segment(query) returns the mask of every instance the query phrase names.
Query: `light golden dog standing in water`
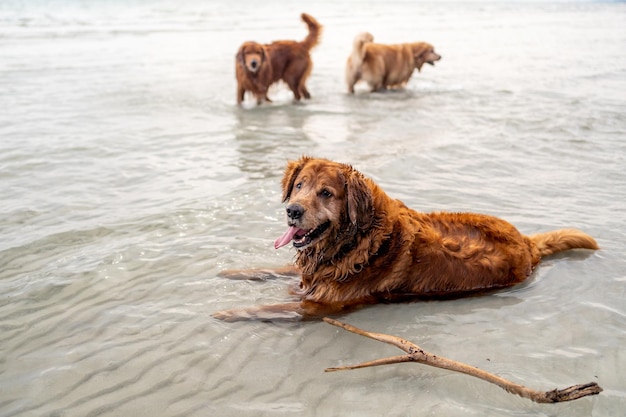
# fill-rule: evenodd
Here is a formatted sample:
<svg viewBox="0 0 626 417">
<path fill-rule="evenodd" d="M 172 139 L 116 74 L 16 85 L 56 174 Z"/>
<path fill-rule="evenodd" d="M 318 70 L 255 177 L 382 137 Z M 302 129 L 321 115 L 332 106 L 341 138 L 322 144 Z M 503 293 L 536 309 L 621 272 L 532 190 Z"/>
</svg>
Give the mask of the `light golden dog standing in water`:
<svg viewBox="0 0 626 417">
<path fill-rule="evenodd" d="M 372 91 L 377 91 L 389 88 L 401 88 L 410 80 L 415 68 L 419 71 L 425 63 L 432 65 L 437 61 L 441 59 L 441 55 L 435 53 L 433 46 L 425 42 L 419 42 L 388 45 L 373 42 L 374 38 L 370 33 L 365 32 L 356 36 L 353 43 L 353 50 L 346 63 L 346 80 L 349 92 L 354 94 L 354 85 L 361 80 L 368 83 Z"/>
<path fill-rule="evenodd" d="M 370 179 L 348 165 L 323 159 L 303 157 L 288 163 L 282 182 L 282 197 L 286 205 L 287 231 L 274 243 L 277 249 L 290 243 L 297 249 L 295 267 L 275 271 L 279 273 L 295 273 L 301 275 L 299 287 L 294 292 L 296 300 L 289 303 L 228 310 L 214 313 L 214 317 L 229 321 L 253 319 L 267 320 L 278 319 L 310 319 L 345 312 L 362 305 L 427 298 L 446 298 L 462 296 L 515 285 L 527 279 L 543 257 L 570 249 L 599 249 L 593 237 L 575 229 L 563 229 L 525 236 L 508 222 L 489 215 L 466 213 L 423 213 L 410 209 L 399 200 L 390 197 Z M 224 276 L 255 278 L 272 275 L 273 271 L 265 270 L 224 271 Z"/>
</svg>

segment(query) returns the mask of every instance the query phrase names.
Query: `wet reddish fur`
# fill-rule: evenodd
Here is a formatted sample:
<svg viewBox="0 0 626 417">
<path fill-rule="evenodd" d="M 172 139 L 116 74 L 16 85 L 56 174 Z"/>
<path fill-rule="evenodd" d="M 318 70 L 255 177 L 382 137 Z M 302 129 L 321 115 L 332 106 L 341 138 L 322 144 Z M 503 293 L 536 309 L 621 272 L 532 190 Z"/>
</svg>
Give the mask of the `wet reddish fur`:
<svg viewBox="0 0 626 417">
<path fill-rule="evenodd" d="M 353 93 L 355 84 L 361 80 L 366 81 L 373 91 L 403 87 L 410 79 L 415 69 L 420 70 L 425 63 L 433 64 L 442 58 L 439 54 L 435 53 L 434 48 L 431 44 L 424 42 L 417 42 L 397 44 L 384 44 L 374 43 L 372 34 L 365 32 L 355 36 L 352 53 L 346 62 L 346 80 L 349 92 Z"/>
<path fill-rule="evenodd" d="M 251 92 L 255 96 L 257 103 L 261 104 L 263 100 L 271 101 L 267 96 L 268 89 L 272 84 L 282 80 L 287 84 L 292 91 L 296 100 L 311 98 L 305 84 L 312 69 L 312 62 L 309 51 L 319 42 L 322 26 L 311 16 L 304 13 L 300 17 L 308 25 L 309 34 L 302 42 L 287 40 L 274 41 L 270 44 L 262 44 L 251 41 L 243 43 L 238 50 L 236 57 L 237 103 L 241 104 L 247 91 Z M 262 57 L 261 68 L 253 73 L 245 64 L 245 59 L 247 54 L 255 54 Z"/>
<path fill-rule="evenodd" d="M 377 185 L 350 166 L 326 160 L 304 157 L 297 161 L 289 162 L 282 182 L 283 198 L 291 204 L 297 203 L 306 209 L 300 227 L 309 229 L 329 219 L 332 225 L 316 244 L 297 252 L 295 265 L 303 276 L 298 292 L 299 302 L 218 312 L 215 316 L 226 320 L 288 318 L 308 318 L 337 313 L 359 305 L 406 300 L 423 297 L 438 297 L 459 296 L 514 285 L 526 279 L 544 256 L 574 248 L 598 249 L 595 239 L 576 229 L 562 229 L 531 236 L 522 235 L 512 224 L 493 216 L 470 213 L 421 213 L 407 207 L 399 200 L 391 198 Z M 321 190 L 331 190 L 332 198 L 322 196 Z M 298 190 L 294 184 L 302 184 Z"/>
</svg>

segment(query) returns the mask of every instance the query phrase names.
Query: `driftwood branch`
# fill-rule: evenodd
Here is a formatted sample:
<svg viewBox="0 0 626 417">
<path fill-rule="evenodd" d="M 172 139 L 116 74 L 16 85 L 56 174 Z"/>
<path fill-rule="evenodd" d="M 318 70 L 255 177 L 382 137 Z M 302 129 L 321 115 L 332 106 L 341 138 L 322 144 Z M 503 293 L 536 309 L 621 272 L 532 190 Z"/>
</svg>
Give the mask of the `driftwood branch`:
<svg viewBox="0 0 626 417">
<path fill-rule="evenodd" d="M 498 376 L 469 365 L 429 353 L 418 346 L 404 339 L 386 334 L 370 332 L 330 318 L 323 318 L 325 322 L 342 328 L 353 333 L 374 339 L 397 347 L 408 354 L 375 360 L 355 365 L 330 368 L 325 369 L 326 372 L 357 369 L 367 367 L 408 362 L 416 362 L 473 376 L 497 385 L 508 392 L 531 400 L 538 403 L 551 403 L 569 401 L 590 395 L 598 395 L 603 389 L 595 382 L 573 386 L 560 390 L 556 389 L 544 392 L 533 390 L 522 385 L 511 382 Z"/>
</svg>

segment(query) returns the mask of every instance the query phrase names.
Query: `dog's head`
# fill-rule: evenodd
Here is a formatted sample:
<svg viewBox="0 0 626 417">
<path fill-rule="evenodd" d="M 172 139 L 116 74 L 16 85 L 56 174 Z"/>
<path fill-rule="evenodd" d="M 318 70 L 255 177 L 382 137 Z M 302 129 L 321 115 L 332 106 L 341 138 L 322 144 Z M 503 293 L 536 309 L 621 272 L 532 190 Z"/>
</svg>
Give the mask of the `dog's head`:
<svg viewBox="0 0 626 417">
<path fill-rule="evenodd" d="M 259 72 L 263 64 L 267 58 L 267 54 L 264 46 L 256 42 L 249 41 L 242 44 L 239 49 L 236 56 L 237 62 L 245 68 L 248 72 L 253 73 Z"/>
<path fill-rule="evenodd" d="M 441 59 L 442 57 L 434 51 L 434 47 L 428 43 L 422 42 L 419 42 L 411 44 L 411 48 L 413 53 L 414 63 L 415 69 L 416 67 L 420 72 L 422 67 L 425 63 L 432 65 L 437 61 Z"/>
<path fill-rule="evenodd" d="M 283 202 L 287 202 L 286 213 L 288 231 L 275 242 L 275 247 L 279 248 L 293 241 L 293 246 L 300 250 L 316 245 L 322 247 L 335 246 L 359 232 L 369 230 L 373 220 L 373 197 L 363 175 L 348 165 L 321 159 L 303 157 L 299 160 L 289 162 L 282 180 Z"/>
</svg>

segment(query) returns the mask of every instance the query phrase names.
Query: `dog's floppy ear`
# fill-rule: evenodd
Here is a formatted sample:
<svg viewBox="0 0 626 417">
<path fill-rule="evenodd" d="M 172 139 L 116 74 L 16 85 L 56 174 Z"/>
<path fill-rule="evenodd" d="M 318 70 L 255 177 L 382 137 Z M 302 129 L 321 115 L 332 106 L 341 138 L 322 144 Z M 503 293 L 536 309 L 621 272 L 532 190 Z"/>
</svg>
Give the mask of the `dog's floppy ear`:
<svg viewBox="0 0 626 417">
<path fill-rule="evenodd" d="M 236 55 L 236 62 L 241 65 L 244 66 L 245 66 L 244 56 L 245 54 L 245 49 L 246 45 L 245 43 L 241 45 Z"/>
<path fill-rule="evenodd" d="M 427 44 L 419 42 L 421 43 L 414 44 L 412 48 L 413 55 L 414 61 L 414 66 L 420 71 L 425 62 L 425 58 L 424 56 L 428 51 L 429 47 Z"/>
<path fill-rule="evenodd" d="M 362 174 L 351 167 L 349 167 L 346 177 L 347 210 L 350 222 L 360 230 L 366 230 L 370 228 L 373 221 L 373 198 L 371 189 L 367 184 Z"/>
<path fill-rule="evenodd" d="M 266 85 L 265 89 L 267 92 L 267 87 L 271 84 L 273 76 L 273 69 L 271 63 L 270 55 L 267 50 L 265 46 L 261 45 L 261 61 L 260 68 L 258 72 L 258 77 L 261 82 Z"/>
<path fill-rule="evenodd" d="M 283 178 L 281 182 L 282 190 L 282 203 L 286 202 L 290 197 L 295 181 L 298 175 L 307 163 L 311 158 L 304 156 L 297 161 L 289 161 L 285 170 Z"/>
</svg>

